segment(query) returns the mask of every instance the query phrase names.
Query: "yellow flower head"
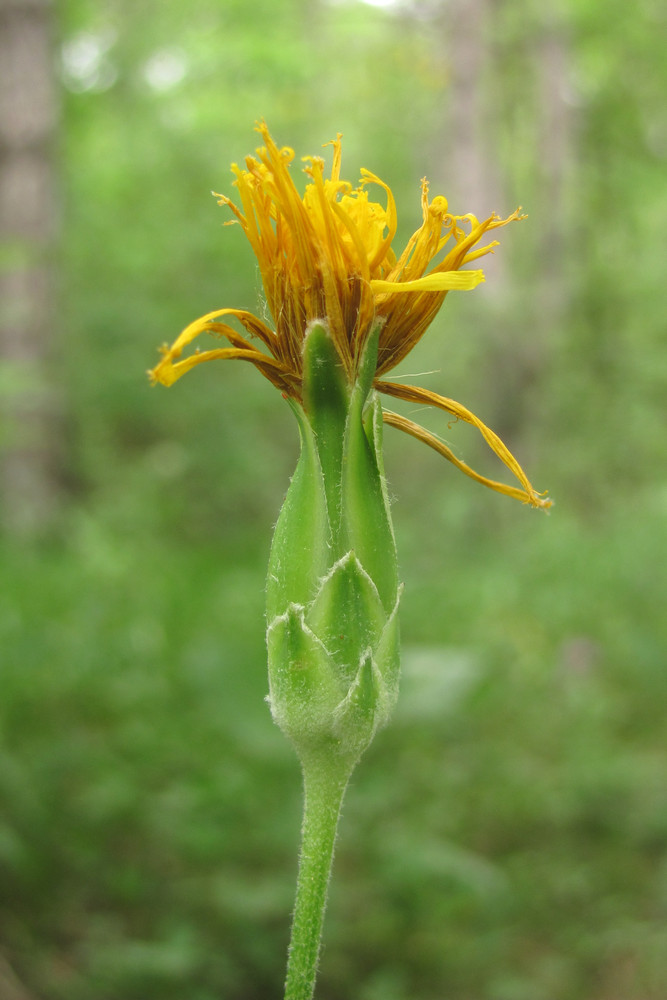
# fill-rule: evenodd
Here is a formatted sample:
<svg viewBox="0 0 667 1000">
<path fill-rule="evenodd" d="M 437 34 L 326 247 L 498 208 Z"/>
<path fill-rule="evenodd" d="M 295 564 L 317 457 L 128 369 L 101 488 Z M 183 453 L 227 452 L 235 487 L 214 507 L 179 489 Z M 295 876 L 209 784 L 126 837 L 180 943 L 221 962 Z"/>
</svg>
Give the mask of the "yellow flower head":
<svg viewBox="0 0 667 1000">
<path fill-rule="evenodd" d="M 398 257 L 392 248 L 397 226 L 396 202 L 388 185 L 364 168 L 357 188 L 340 178 L 341 136 L 334 139 L 331 177 L 324 177 L 324 161 L 319 157 L 304 157 L 305 171 L 310 180 L 301 196 L 289 172 L 295 151 L 277 147 L 264 122 L 256 126 L 266 144 L 246 159 L 246 169 L 232 165 L 241 204 L 240 208 L 224 195 L 217 195 L 220 204 L 229 207 L 250 243 L 258 261 L 266 299 L 275 324 L 274 331 L 249 311 L 228 308 L 212 311 L 189 325 L 170 347 L 162 347 L 163 358 L 149 374 L 153 381 L 169 386 L 198 363 L 218 359 L 247 359 L 286 396 L 301 402 L 303 341 L 309 325 L 318 320 L 327 326 L 350 384 L 354 383 L 364 347 L 372 331 L 380 327 L 375 387 L 378 391 L 410 402 L 435 406 L 477 427 L 487 442 L 518 479 L 521 487 L 511 487 L 482 477 L 458 459 L 440 439 L 412 421 L 390 411 L 383 412 L 384 421 L 429 444 L 468 475 L 494 489 L 540 508 L 551 504 L 535 492 L 520 466 L 497 436 L 462 405 L 423 388 L 385 381 L 382 377 L 411 351 L 439 310 L 448 291 L 472 289 L 485 279 L 482 270 L 461 270 L 462 266 L 492 251 L 497 242 L 476 247 L 487 232 L 520 218 L 519 209 L 504 220 L 494 215 L 480 222 L 474 215 L 453 216 L 443 195 L 429 199 L 427 180 L 421 182 L 422 223 Z M 184 348 L 203 332 L 223 337 L 232 345 L 181 356 Z M 383 188 L 386 205 L 369 200 L 367 188 L 370 184 Z M 250 341 L 221 319 L 232 315 L 245 329 Z M 251 340 L 260 341 L 264 348 L 257 348 Z"/>
</svg>

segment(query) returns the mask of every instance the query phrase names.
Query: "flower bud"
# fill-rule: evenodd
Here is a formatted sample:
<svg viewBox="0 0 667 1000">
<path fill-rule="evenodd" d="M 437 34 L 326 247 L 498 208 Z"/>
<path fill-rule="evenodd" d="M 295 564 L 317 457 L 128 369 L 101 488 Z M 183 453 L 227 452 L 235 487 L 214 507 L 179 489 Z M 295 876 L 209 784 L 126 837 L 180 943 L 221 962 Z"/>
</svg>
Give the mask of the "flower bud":
<svg viewBox="0 0 667 1000">
<path fill-rule="evenodd" d="M 298 420 L 301 439 L 300 458 L 275 529 L 267 583 L 267 602 L 270 703 L 273 717 L 293 743 L 302 761 L 324 754 L 337 754 L 353 766 L 370 742 L 377 728 L 387 721 L 397 696 L 399 668 L 397 557 L 382 469 L 381 414 L 372 389 L 379 330 L 369 337 L 352 382 L 347 375 L 325 323 L 316 323 L 306 332 L 303 351 L 303 404 L 289 400 Z"/>
</svg>

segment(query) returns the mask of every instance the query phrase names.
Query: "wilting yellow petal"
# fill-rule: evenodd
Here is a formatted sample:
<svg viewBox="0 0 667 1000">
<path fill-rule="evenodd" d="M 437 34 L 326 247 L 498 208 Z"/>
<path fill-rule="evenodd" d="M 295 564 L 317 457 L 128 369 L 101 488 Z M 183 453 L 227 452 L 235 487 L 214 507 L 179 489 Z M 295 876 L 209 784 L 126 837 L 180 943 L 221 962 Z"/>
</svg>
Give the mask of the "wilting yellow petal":
<svg viewBox="0 0 667 1000">
<path fill-rule="evenodd" d="M 407 292 L 428 292 L 432 291 L 467 290 L 472 289 L 485 280 L 483 271 L 479 270 L 472 271 L 451 271 L 440 273 L 432 273 L 421 278 L 403 282 L 372 279 L 370 283 L 372 291 L 376 294 L 395 294 Z"/>
<path fill-rule="evenodd" d="M 271 381 L 279 388 L 286 391 L 289 387 L 283 376 L 288 375 L 283 366 L 274 359 L 258 351 L 241 349 L 233 347 L 209 350 L 203 352 L 198 351 L 181 361 L 174 363 L 172 357 L 167 353 L 157 366 L 148 373 L 153 384 L 158 383 L 168 387 L 194 367 L 201 363 L 213 360 L 246 360 L 252 363 Z"/>
<path fill-rule="evenodd" d="M 536 507 L 547 508 L 551 505 L 551 501 L 535 491 L 522 468 L 502 440 L 475 415 L 460 403 L 419 387 L 376 380 L 375 386 L 378 391 L 413 403 L 418 403 L 434 406 L 476 427 L 480 432 L 489 446 L 519 481 L 523 489 L 519 491 L 524 502 Z M 468 474 L 489 486 L 493 481 L 479 477 L 453 457 L 447 448 L 433 435 L 418 425 L 399 417 L 400 429 L 404 430 L 433 447 Z M 397 419 L 387 421 L 398 427 Z M 500 492 L 507 492 L 508 488 L 502 488 Z"/>
<path fill-rule="evenodd" d="M 448 446 L 432 433 L 414 422 L 392 411 L 383 410 L 383 419 L 385 423 L 407 433 L 431 447 L 452 463 L 461 471 L 469 477 L 493 490 L 539 508 L 548 509 L 551 505 L 551 501 L 543 498 L 532 490 L 530 491 L 510 486 L 488 478 L 478 473 L 461 460 L 457 458 Z"/>
</svg>

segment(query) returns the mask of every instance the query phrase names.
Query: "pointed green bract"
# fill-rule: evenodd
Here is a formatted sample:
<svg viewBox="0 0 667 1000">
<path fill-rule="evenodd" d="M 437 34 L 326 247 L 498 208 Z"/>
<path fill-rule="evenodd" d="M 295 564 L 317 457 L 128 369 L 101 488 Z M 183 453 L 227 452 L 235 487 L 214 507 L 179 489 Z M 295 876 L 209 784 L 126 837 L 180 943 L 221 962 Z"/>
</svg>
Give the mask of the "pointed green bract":
<svg viewBox="0 0 667 1000">
<path fill-rule="evenodd" d="M 368 377 L 370 370 L 375 370 L 379 329 L 377 329 L 366 345 L 362 375 L 352 394 L 345 435 L 342 486 L 342 501 L 346 530 L 351 546 L 375 583 L 387 613 L 394 607 L 398 583 L 396 548 L 381 468 L 382 464 L 380 427 L 374 417 L 377 399 L 368 399 L 373 376 Z"/>
<path fill-rule="evenodd" d="M 305 336 L 303 350 L 304 381 L 303 386 L 303 404 L 306 417 L 315 436 L 315 443 L 321 466 L 324 487 L 333 536 L 336 541 L 342 512 L 340 487 L 342 471 L 346 416 L 349 405 L 350 389 L 336 349 L 326 327 L 319 322 L 311 325 Z M 339 551 L 334 554 L 338 557 L 343 553 Z"/>
<path fill-rule="evenodd" d="M 290 603 L 305 604 L 312 600 L 320 578 L 327 570 L 330 564 L 332 541 L 323 477 L 313 431 L 300 406 L 289 401 L 298 421 L 301 443 L 300 457 L 275 528 L 267 576 L 267 609 L 269 622 L 277 615 L 282 614 Z"/>
<path fill-rule="evenodd" d="M 274 719 L 292 741 L 309 750 L 332 738 L 330 721 L 331 705 L 341 700 L 341 685 L 335 671 L 335 666 L 322 644 L 305 623 L 302 607 L 291 605 L 287 611 L 272 622 L 267 631 L 267 642 L 270 662 L 282 664 L 282 669 L 270 671 L 270 702 Z"/>
<path fill-rule="evenodd" d="M 345 680 L 351 682 L 359 662 L 359 655 L 367 648 L 376 648 L 387 620 L 376 586 L 362 567 L 355 554 L 350 551 L 336 564 L 325 579 L 313 603 L 308 611 L 308 622 L 339 665 Z"/>
</svg>

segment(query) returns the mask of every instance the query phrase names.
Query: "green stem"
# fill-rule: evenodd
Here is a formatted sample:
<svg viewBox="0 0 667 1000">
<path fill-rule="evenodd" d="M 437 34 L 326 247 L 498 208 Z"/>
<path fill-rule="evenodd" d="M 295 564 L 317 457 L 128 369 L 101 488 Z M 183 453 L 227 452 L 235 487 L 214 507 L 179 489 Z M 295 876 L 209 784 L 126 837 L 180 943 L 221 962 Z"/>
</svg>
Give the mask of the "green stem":
<svg viewBox="0 0 667 1000">
<path fill-rule="evenodd" d="M 304 765 L 304 814 L 296 898 L 288 960 L 285 994 L 285 1000 L 312 1000 L 315 984 L 329 880 L 331 873 L 336 834 L 342 801 L 351 770 L 347 762 L 328 760 L 323 767 L 319 762 Z"/>
</svg>

